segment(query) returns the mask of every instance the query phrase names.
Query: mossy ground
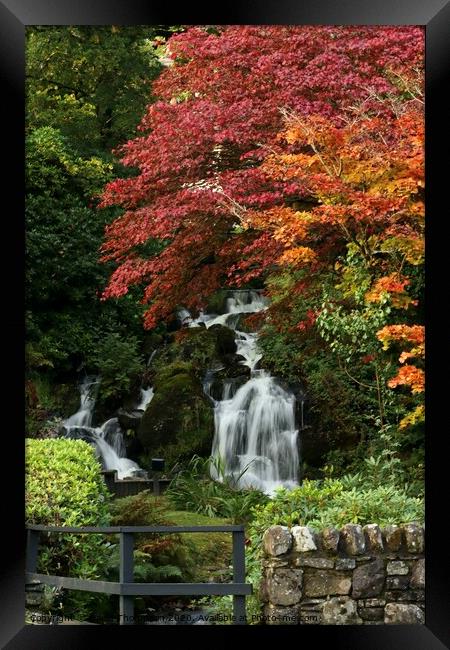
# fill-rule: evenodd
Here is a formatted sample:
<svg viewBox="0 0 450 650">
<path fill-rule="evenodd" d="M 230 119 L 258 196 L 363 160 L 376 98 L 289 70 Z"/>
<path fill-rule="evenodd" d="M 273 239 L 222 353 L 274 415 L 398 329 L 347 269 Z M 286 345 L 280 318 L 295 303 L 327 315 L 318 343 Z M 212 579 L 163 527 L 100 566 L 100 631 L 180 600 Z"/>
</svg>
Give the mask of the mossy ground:
<svg viewBox="0 0 450 650">
<path fill-rule="evenodd" d="M 230 567 L 232 560 L 232 533 L 183 533 L 183 537 L 187 540 L 195 556 L 197 565 L 195 573 L 199 582 L 208 581 Z M 211 517 L 201 514 L 192 512 L 172 510 L 171 505 L 167 498 L 163 496 L 157 497 L 149 496 L 156 502 L 166 507 L 165 517 L 175 525 L 192 526 L 209 526 L 230 525 L 230 520 L 225 518 Z"/>
</svg>

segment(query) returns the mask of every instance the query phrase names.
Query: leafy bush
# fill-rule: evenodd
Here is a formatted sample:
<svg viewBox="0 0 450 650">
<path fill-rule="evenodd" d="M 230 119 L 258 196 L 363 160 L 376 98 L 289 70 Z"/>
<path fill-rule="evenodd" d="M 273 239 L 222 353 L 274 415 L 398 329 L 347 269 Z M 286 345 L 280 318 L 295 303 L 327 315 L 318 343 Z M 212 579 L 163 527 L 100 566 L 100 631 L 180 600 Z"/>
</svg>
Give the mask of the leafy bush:
<svg viewBox="0 0 450 650">
<path fill-rule="evenodd" d="M 58 439 L 26 440 L 26 519 L 28 523 L 58 526 L 103 526 L 109 524 L 109 494 L 100 472 L 100 467 L 92 446 L 81 440 Z M 54 533 L 41 535 L 38 572 L 97 580 L 102 577 L 110 552 L 111 546 L 105 536 L 93 534 L 75 535 Z M 70 592 L 65 597 L 65 614 L 82 619 L 89 615 L 95 595 Z"/>
<path fill-rule="evenodd" d="M 216 459 L 210 458 L 204 459 L 194 455 L 187 468 L 176 477 L 165 494 L 177 509 L 188 510 L 206 515 L 210 517 L 223 517 L 231 519 L 235 523 L 247 522 L 251 517 L 251 511 L 254 506 L 268 503 L 268 496 L 255 489 L 237 489 L 235 481 L 224 475 L 222 466 Z M 213 480 L 210 475 L 211 464 L 215 466 L 223 482 Z"/>
<path fill-rule="evenodd" d="M 284 489 L 279 489 L 271 501 L 264 506 L 257 506 L 254 511 L 254 518 L 251 525 L 253 531 L 258 531 L 262 535 L 265 529 L 275 524 L 292 525 L 306 525 L 319 529 L 329 526 L 340 527 L 347 523 L 357 523 L 363 525 L 375 522 L 382 526 L 394 523 L 406 523 L 413 520 L 423 521 L 424 512 L 422 499 L 408 496 L 404 491 L 391 484 L 364 487 L 359 476 L 348 476 L 340 479 L 326 479 L 322 481 L 313 481 L 305 480 L 302 485 L 289 492 Z"/>
<path fill-rule="evenodd" d="M 189 554 L 189 549 L 178 534 L 171 534 L 167 535 L 142 533 L 134 535 L 135 543 L 135 581 L 159 581 L 163 582 L 169 580 L 180 581 L 190 576 L 190 568 L 193 562 Z M 115 500 L 111 507 L 112 525 L 131 526 L 151 526 L 164 525 L 169 526 L 174 524 L 167 518 L 167 509 L 165 505 L 152 497 L 149 491 L 143 491 L 139 494 Z M 110 564 L 110 569 L 118 573 L 118 555 L 115 555 Z"/>
<path fill-rule="evenodd" d="M 119 333 L 115 332 L 109 334 L 99 343 L 97 351 L 93 358 L 93 362 L 101 375 L 102 379 L 99 395 L 99 400 L 122 396 L 130 391 L 133 384 L 144 370 L 144 362 L 142 357 L 138 354 L 139 345 L 138 338 L 131 336 L 125 339 Z"/>
</svg>

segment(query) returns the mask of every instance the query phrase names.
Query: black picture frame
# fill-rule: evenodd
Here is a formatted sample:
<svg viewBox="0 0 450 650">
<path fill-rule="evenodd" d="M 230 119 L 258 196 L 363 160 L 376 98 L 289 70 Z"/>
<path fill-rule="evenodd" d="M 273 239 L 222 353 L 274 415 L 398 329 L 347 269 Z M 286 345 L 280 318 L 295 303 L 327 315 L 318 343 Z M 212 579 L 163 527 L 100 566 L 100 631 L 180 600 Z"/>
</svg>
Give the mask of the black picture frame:
<svg viewBox="0 0 450 650">
<path fill-rule="evenodd" d="M 344 24 L 424 25 L 426 30 L 426 191 L 427 212 L 432 225 L 427 225 L 427 310 L 432 302 L 439 309 L 448 292 L 440 290 L 448 242 L 440 233 L 445 213 L 438 208 L 446 190 L 445 165 L 438 162 L 446 159 L 447 107 L 443 99 L 443 91 L 448 84 L 448 63 L 450 59 L 450 5 L 444 0 L 381 0 L 330 0 L 324 1 L 272 0 L 262 3 L 248 0 L 203 8 L 187 3 L 180 9 L 170 3 L 114 0 L 3 0 L 0 4 L 0 42 L 3 100 L 7 113 L 3 123 L 4 198 L 14 206 L 3 213 L 4 253 L 1 258 L 7 265 L 3 272 L 4 322 L 7 326 L 3 357 L 8 369 L 8 391 L 3 422 L 3 446 L 8 442 L 8 452 L 3 454 L 3 463 L 15 468 L 9 479 L 3 478 L 2 551 L 0 594 L 0 646 L 12 650 L 24 648 L 77 648 L 105 642 L 112 630 L 116 642 L 122 642 L 125 628 L 102 626 L 32 626 L 24 624 L 24 445 L 19 415 L 24 413 L 23 378 L 24 306 L 23 302 L 24 236 L 24 33 L 27 25 L 112 24 Z M 432 319 L 427 311 L 427 388 L 426 558 L 426 623 L 422 626 L 299 626 L 294 628 L 213 626 L 205 627 L 163 627 L 164 640 L 171 642 L 181 637 L 184 644 L 213 641 L 218 635 L 225 641 L 235 634 L 257 641 L 281 641 L 287 632 L 295 644 L 329 644 L 333 648 L 376 650 L 438 650 L 450 646 L 449 565 L 448 535 L 445 531 L 446 511 L 446 460 L 444 445 L 449 430 L 441 408 L 446 404 L 445 382 L 437 381 L 439 363 L 446 369 L 444 354 L 448 339 L 446 319 Z M 126 626 L 127 641 L 138 632 L 147 636 L 146 629 Z M 154 639 L 155 628 L 149 628 L 149 642 Z M 10 145 L 5 144 L 5 135 L 11 136 Z"/>
</svg>

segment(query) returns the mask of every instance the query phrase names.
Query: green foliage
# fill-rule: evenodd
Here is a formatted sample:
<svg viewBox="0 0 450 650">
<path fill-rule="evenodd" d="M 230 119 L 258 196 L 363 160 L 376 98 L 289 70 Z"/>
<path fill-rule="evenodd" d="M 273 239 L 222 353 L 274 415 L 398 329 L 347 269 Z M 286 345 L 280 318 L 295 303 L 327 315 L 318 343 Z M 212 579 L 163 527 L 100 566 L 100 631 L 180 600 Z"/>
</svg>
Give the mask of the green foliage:
<svg viewBox="0 0 450 650">
<path fill-rule="evenodd" d="M 236 481 L 224 476 L 219 460 L 212 458 L 203 459 L 195 455 L 184 470 L 178 474 L 169 487 L 166 493 L 167 497 L 176 508 L 188 510 L 206 515 L 210 517 L 215 517 L 219 516 L 228 518 L 234 523 L 247 522 L 251 517 L 252 508 L 258 504 L 262 504 L 268 502 L 268 497 L 256 489 L 237 489 Z M 219 474 L 221 482 L 213 480 L 210 475 L 211 466 L 215 467 Z"/>
<path fill-rule="evenodd" d="M 109 178 L 125 171 L 114 162 L 111 149 L 134 134 L 145 107 L 151 98 L 150 83 L 162 68 L 151 40 L 159 31 L 165 36 L 168 29 L 140 26 L 61 26 L 35 26 L 27 29 L 26 50 L 26 87 L 27 103 L 26 126 L 26 266 L 27 338 L 29 345 L 26 374 L 31 378 L 46 375 L 53 383 L 68 373 L 72 378 L 77 371 L 91 363 L 99 342 L 112 333 L 142 338 L 141 307 L 132 290 L 127 297 L 104 304 L 98 299 L 113 265 L 99 263 L 99 250 L 106 224 L 118 213 L 114 210 L 97 210 L 95 196 Z"/>
<path fill-rule="evenodd" d="M 81 440 L 49 439 L 45 440 L 26 440 L 26 519 L 28 523 L 58 526 L 103 526 L 109 524 L 109 494 L 100 472 L 100 466 L 91 445 Z M 111 551 L 111 546 L 103 535 L 90 534 L 85 536 L 53 533 L 41 535 L 38 572 L 97 580 L 102 577 Z M 95 596 L 68 592 L 64 597 L 65 614 L 84 620 L 96 601 Z"/>
<path fill-rule="evenodd" d="M 328 527 L 341 527 L 347 523 L 356 523 L 363 525 L 376 522 L 381 526 L 395 523 L 401 524 L 413 521 L 424 522 L 424 499 L 410 496 L 393 482 L 381 483 L 383 474 L 387 467 L 383 467 L 381 474 L 373 473 L 373 465 L 383 465 L 384 460 L 378 461 L 373 459 L 368 459 L 366 471 L 356 475 L 348 475 L 339 479 L 328 478 L 314 481 L 304 480 L 302 485 L 291 491 L 280 488 L 267 504 L 256 506 L 252 512 L 252 518 L 247 532 L 250 542 L 246 550 L 247 579 L 253 583 L 254 593 L 248 600 L 247 614 L 260 613 L 260 604 L 257 596 L 261 579 L 262 539 L 265 530 L 274 525 L 307 525 L 318 530 Z M 216 603 L 214 607 L 221 607 L 227 603 Z M 374 482 L 370 483 L 373 476 Z"/>
<path fill-rule="evenodd" d="M 193 559 L 191 555 L 189 545 L 177 534 L 164 535 L 163 534 L 135 534 L 135 580 L 139 582 L 181 581 L 188 579 L 192 574 Z M 167 516 L 167 507 L 164 502 L 160 502 L 152 497 L 149 491 L 144 491 L 139 494 L 115 500 L 111 507 L 112 525 L 135 526 L 141 526 L 172 525 Z M 113 579 L 118 576 L 119 558 L 117 551 L 111 558 L 107 573 Z"/>
<path fill-rule="evenodd" d="M 258 340 L 258 344 L 263 353 L 263 360 L 262 365 L 271 369 L 277 375 L 289 381 L 298 381 L 302 373 L 301 364 L 301 352 L 297 341 L 289 333 L 280 331 L 269 324 L 265 325 Z"/>
<path fill-rule="evenodd" d="M 189 370 L 193 371 L 199 379 L 203 379 L 204 373 L 210 365 L 216 354 L 216 338 L 213 332 L 201 327 L 194 328 L 185 328 L 175 333 L 173 341 L 155 359 L 153 364 L 156 372 L 160 372 L 165 373 L 165 368 L 170 364 L 171 368 L 175 364 L 189 364 Z"/>
<path fill-rule="evenodd" d="M 99 393 L 99 397 L 104 399 L 120 396 L 129 392 L 132 386 L 144 369 L 144 361 L 138 352 L 138 340 L 135 336 L 130 336 L 125 339 L 117 332 L 109 333 L 99 344 L 92 358 L 92 362 L 100 373 L 102 379 Z"/>
<path fill-rule="evenodd" d="M 142 26 L 40 26 L 27 29 L 27 121 L 39 125 L 57 122 L 61 124 L 64 134 L 79 142 L 80 147 L 86 150 L 96 147 L 107 150 L 127 139 L 132 135 L 150 97 L 150 82 L 162 68 L 149 41 L 155 34 L 155 28 Z"/>
</svg>

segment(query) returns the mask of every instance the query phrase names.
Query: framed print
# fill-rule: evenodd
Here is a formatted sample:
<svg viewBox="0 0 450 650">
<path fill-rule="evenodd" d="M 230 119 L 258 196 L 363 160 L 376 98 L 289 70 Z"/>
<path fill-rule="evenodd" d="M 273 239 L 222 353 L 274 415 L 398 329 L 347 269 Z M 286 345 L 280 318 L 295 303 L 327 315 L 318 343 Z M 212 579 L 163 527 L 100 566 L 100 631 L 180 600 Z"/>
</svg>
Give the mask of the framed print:
<svg viewBox="0 0 450 650">
<path fill-rule="evenodd" d="M 448 571 L 442 460 L 444 383 L 435 375 L 447 337 L 445 318 L 428 318 L 430 299 L 442 303 L 446 240 L 437 228 L 438 202 L 446 187 L 441 160 L 446 129 L 442 90 L 447 80 L 449 7 L 441 0 L 414 7 L 411 3 L 274 3 L 178 10 L 139 3 L 53 3 L 6 0 L 1 3 L 2 63 L 6 93 L 5 195 L 14 212 L 5 211 L 7 336 L 9 406 L 4 431 L 7 464 L 15 469 L 5 482 L 4 553 L 1 587 L 2 648 L 78 646 L 127 625 L 128 633 L 186 634 L 194 642 L 223 633 L 261 640 L 287 635 L 301 642 L 329 640 L 343 648 L 448 648 Z M 24 413 L 22 438 L 17 413 Z"/>
</svg>

